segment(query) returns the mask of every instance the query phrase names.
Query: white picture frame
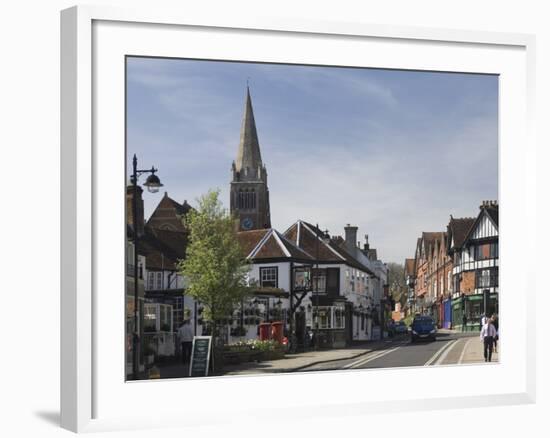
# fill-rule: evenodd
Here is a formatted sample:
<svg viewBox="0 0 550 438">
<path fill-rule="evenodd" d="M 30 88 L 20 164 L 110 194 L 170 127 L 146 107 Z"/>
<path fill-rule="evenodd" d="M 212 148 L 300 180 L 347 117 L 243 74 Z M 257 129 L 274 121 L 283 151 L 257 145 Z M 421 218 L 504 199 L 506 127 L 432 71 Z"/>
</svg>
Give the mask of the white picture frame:
<svg viewBox="0 0 550 438">
<path fill-rule="evenodd" d="M 292 402 L 276 391 L 272 399 L 278 416 L 291 418 L 351 415 L 414 409 L 431 409 L 529 403 L 535 400 L 535 342 L 527 333 L 534 331 L 534 322 L 527 317 L 528 304 L 535 299 L 534 268 L 516 254 L 535 248 L 534 233 L 519 236 L 524 226 L 534 230 L 535 215 L 528 215 L 526 205 L 535 205 L 535 144 L 532 132 L 534 100 L 534 37 L 529 35 L 345 23 L 253 17 L 231 18 L 187 14 L 180 11 L 130 10 L 80 5 L 61 12 L 61 168 L 61 252 L 61 426 L 75 432 L 201 424 L 215 413 L 217 425 L 230 421 L 237 411 L 242 416 L 261 418 L 263 414 L 252 400 L 242 397 L 230 407 L 212 400 L 212 393 L 243 393 L 256 387 L 271 392 L 286 386 L 306 390 L 310 397 Z M 123 149 L 123 78 L 120 74 L 123 54 L 278 62 L 365 66 L 500 74 L 499 125 L 500 146 L 499 195 L 501 214 L 501 338 L 501 363 L 495 368 L 479 366 L 391 369 L 362 372 L 350 371 L 267 376 L 231 377 L 125 383 L 120 371 L 123 349 L 117 350 L 117 339 L 123 335 L 122 301 L 125 293 L 105 295 L 106 284 L 118 284 L 116 256 L 123 265 L 123 196 L 109 187 L 118 187 L 125 172 L 120 160 Z M 418 381 L 429 378 L 435 382 L 468 379 L 470 385 L 419 387 L 412 391 L 391 392 L 391 381 L 406 377 Z M 166 396 L 167 406 L 157 405 L 154 415 L 144 415 L 132 401 Z M 184 387 L 188 397 L 177 406 L 169 405 Z M 380 381 L 390 382 L 385 394 Z M 199 406 L 209 402 L 207 415 Z M 320 381 L 325 387 L 325 393 L 317 391 Z M 335 390 L 354 387 L 365 391 Z M 513 328 L 507 316 L 514 312 Z M 361 58 L 367 51 L 372 56 L 367 60 Z M 107 333 L 115 340 L 111 345 Z"/>
</svg>

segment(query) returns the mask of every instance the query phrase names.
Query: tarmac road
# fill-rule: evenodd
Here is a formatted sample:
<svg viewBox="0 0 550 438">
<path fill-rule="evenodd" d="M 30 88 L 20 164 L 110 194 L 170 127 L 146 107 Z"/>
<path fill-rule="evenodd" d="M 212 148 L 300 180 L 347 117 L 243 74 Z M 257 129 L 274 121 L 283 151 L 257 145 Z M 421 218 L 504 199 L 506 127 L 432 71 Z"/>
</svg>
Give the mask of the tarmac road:
<svg viewBox="0 0 550 438">
<path fill-rule="evenodd" d="M 438 334 L 435 341 L 419 341 L 412 344 L 408 336 L 403 336 L 386 343 L 384 348 L 371 352 L 360 357 L 349 360 L 341 360 L 317 364 L 303 368 L 299 371 L 310 371 L 354 369 L 422 366 L 449 365 L 464 363 L 473 363 L 470 359 L 466 362 L 465 357 L 472 357 L 471 352 L 467 355 L 468 351 L 478 347 L 479 340 L 478 333 L 452 333 Z M 484 362 L 482 354 L 474 356 L 474 361 Z"/>
</svg>

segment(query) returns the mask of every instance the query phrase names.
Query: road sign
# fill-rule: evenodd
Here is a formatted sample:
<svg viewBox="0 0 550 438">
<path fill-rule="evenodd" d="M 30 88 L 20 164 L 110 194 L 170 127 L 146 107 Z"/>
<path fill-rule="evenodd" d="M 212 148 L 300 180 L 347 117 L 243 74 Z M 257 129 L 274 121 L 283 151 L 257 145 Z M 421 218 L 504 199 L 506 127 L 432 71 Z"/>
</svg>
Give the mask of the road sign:
<svg viewBox="0 0 550 438">
<path fill-rule="evenodd" d="M 191 377 L 208 376 L 211 351 L 212 347 L 212 336 L 194 336 L 193 341 L 192 352 L 190 364 L 189 375 Z"/>
</svg>

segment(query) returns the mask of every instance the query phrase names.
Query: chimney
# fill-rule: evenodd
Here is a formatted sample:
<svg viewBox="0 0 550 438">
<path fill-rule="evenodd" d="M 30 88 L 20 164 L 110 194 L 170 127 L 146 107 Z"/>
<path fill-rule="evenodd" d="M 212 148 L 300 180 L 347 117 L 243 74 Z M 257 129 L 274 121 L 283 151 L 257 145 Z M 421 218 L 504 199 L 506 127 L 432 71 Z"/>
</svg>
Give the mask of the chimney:
<svg viewBox="0 0 550 438">
<path fill-rule="evenodd" d="M 356 247 L 357 237 L 357 233 L 358 227 L 356 226 L 352 226 L 348 223 L 344 229 L 345 231 L 345 243 L 346 247 L 349 251 L 353 253 Z"/>
<path fill-rule="evenodd" d="M 368 240 L 368 234 L 367 234 L 363 237 L 365 237 L 365 241 L 363 249 L 365 250 L 363 251 L 367 251 L 371 248 L 370 247 Z"/>
<path fill-rule="evenodd" d="M 137 215 L 137 229 L 138 235 L 143 235 L 144 231 L 144 206 L 142 196 L 143 190 L 138 184 L 137 189 L 137 207 L 136 211 Z M 126 196 L 126 210 L 127 224 L 133 227 L 134 214 L 133 207 L 133 185 L 129 184 L 127 187 Z"/>
</svg>

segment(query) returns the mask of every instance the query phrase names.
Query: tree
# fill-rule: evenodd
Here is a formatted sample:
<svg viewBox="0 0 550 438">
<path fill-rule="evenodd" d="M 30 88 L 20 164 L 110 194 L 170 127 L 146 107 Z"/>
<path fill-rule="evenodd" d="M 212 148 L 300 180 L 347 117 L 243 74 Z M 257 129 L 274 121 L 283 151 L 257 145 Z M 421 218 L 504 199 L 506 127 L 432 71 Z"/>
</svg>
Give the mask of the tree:
<svg viewBox="0 0 550 438">
<path fill-rule="evenodd" d="M 392 262 L 387 264 L 388 268 L 388 276 L 389 292 L 391 296 L 395 301 L 401 303 L 402 307 L 406 304 L 407 296 L 407 289 L 405 281 L 405 274 L 404 265 Z"/>
<path fill-rule="evenodd" d="M 189 242 L 186 252 L 186 258 L 180 262 L 179 267 L 181 273 L 188 283 L 186 294 L 201 302 L 204 306 L 203 319 L 212 323 L 213 331 L 213 336 L 217 336 L 217 321 L 232 313 L 235 307 L 239 303 L 248 295 L 247 276 L 249 268 L 237 239 L 233 220 L 221 204 L 219 197 L 219 190 L 210 191 L 198 199 L 198 206 L 196 210 L 191 210 L 186 217 L 186 225 L 189 232 Z"/>
</svg>

